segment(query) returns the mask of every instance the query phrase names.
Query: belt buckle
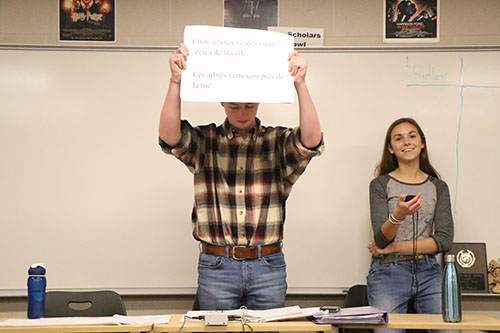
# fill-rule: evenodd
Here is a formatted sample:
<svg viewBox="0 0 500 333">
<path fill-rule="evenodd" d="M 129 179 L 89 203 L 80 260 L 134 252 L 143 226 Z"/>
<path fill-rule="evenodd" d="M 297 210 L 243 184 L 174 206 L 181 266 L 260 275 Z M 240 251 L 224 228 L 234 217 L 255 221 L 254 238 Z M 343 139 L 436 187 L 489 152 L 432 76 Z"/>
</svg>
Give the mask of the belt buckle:
<svg viewBox="0 0 500 333">
<path fill-rule="evenodd" d="M 235 256 L 236 252 L 236 249 L 239 248 L 248 248 L 245 246 L 233 246 L 232 249 L 233 250 L 232 257 L 235 260 L 243 260 L 247 258 L 239 258 Z"/>
</svg>

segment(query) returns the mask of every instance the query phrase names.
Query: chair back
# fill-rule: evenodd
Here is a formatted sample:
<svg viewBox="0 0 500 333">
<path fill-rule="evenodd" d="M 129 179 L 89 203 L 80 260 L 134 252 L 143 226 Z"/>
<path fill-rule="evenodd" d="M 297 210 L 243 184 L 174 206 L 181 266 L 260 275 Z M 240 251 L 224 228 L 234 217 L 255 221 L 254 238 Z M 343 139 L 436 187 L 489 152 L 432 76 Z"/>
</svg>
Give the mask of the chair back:
<svg viewBox="0 0 500 333">
<path fill-rule="evenodd" d="M 350 287 L 347 293 L 344 301 L 343 308 L 362 306 L 366 306 L 370 304 L 368 304 L 367 290 L 367 285 L 355 285 Z M 373 329 L 343 329 L 339 328 L 339 333 L 373 333 Z"/>
<path fill-rule="evenodd" d="M 347 292 L 343 307 L 347 308 L 350 307 L 365 306 L 369 305 L 368 303 L 367 290 L 367 286 L 365 285 L 353 285 Z"/>
<path fill-rule="evenodd" d="M 91 317 L 98 316 L 112 316 L 115 314 L 126 315 L 126 311 L 125 306 L 121 297 L 118 293 L 110 290 L 103 290 L 101 291 L 50 291 L 46 292 L 45 311 L 45 317 L 80 317 L 87 316 Z"/>
</svg>

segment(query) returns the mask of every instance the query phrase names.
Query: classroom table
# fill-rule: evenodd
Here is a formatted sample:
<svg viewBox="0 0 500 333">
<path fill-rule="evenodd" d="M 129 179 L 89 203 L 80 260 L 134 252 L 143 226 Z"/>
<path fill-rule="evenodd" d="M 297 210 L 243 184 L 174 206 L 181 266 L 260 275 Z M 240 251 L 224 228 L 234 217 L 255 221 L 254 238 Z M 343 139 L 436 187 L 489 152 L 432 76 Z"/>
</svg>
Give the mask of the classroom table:
<svg viewBox="0 0 500 333">
<path fill-rule="evenodd" d="M 476 330 L 483 330 L 500 331 L 500 320 L 486 315 L 464 314 L 462 322 L 458 323 L 444 323 L 440 314 L 389 314 L 389 323 L 385 325 L 351 324 L 335 325 L 341 328 L 363 328 L 414 329 L 431 329 Z M 167 324 L 143 325 L 90 325 L 72 326 L 0 327 L 0 333 L 17 333 L 21 332 L 32 333 L 61 333 L 65 332 L 72 333 L 115 332 L 147 332 L 152 330 L 156 332 L 178 332 L 181 325 L 180 319 L 182 315 L 176 313 Z M 282 321 L 260 323 L 254 322 L 250 324 L 255 332 L 270 331 L 289 331 L 314 332 L 329 331 L 333 329 L 332 325 L 318 325 L 306 320 L 286 320 Z M 181 332 L 250 332 L 249 328 L 242 329 L 242 324 L 238 322 L 231 322 L 226 326 L 206 326 L 200 321 L 188 321 L 183 328 Z"/>
<path fill-rule="evenodd" d="M 18 333 L 22 332 L 29 333 L 82 333 L 105 332 L 113 332 L 117 333 L 124 332 L 148 332 L 153 329 L 153 325 L 149 324 L 132 325 L 126 324 L 120 325 L 80 325 L 70 326 L 66 325 L 56 326 L 24 326 L 14 327 L 0 326 L 0 333 Z"/>
<path fill-rule="evenodd" d="M 294 331 L 311 332 L 328 331 L 332 329 L 332 325 L 318 325 L 306 320 L 284 320 L 284 321 L 262 322 L 264 323 L 254 322 L 249 323 L 255 332 L 270 331 Z M 241 322 L 230 322 L 225 326 L 205 326 L 204 321 L 187 321 L 181 332 L 249 332 L 250 330 L 247 326 L 243 331 Z M 167 324 L 154 324 L 154 332 L 178 332 L 182 324 L 181 320 L 182 314 L 173 315 L 169 323 Z"/>
<path fill-rule="evenodd" d="M 500 331 L 500 320 L 489 316 L 476 314 L 464 314 L 461 323 L 447 323 L 442 320 L 442 314 L 389 314 L 388 316 L 389 320 L 387 325 L 373 325 L 351 324 L 338 325 L 337 327 L 344 328 L 376 328 L 399 329 L 437 329 L 460 330 L 493 330 Z"/>
<path fill-rule="evenodd" d="M 464 330 L 500 330 L 500 320 L 495 318 L 484 315 L 470 314 L 464 314 L 462 322 L 458 323 L 443 323 L 441 314 L 389 314 L 389 323 L 385 325 L 370 325 L 354 324 L 336 325 L 336 327 L 347 328 L 369 328 L 418 329 L 441 329 Z M 332 330 L 332 325 L 317 325 L 309 321 L 301 320 L 287 320 L 283 321 L 260 323 L 249 323 L 255 331 L 301 331 L 306 332 L 311 331 L 315 332 Z M 191 321 L 186 323 L 181 332 L 248 332 L 251 330 L 247 327 L 243 330 L 240 322 L 231 322 L 226 326 L 205 326 L 203 322 L 193 322 Z M 173 315 L 169 324 L 158 324 L 154 325 L 154 332 L 178 332 L 182 324 L 180 321 L 181 315 Z"/>
</svg>

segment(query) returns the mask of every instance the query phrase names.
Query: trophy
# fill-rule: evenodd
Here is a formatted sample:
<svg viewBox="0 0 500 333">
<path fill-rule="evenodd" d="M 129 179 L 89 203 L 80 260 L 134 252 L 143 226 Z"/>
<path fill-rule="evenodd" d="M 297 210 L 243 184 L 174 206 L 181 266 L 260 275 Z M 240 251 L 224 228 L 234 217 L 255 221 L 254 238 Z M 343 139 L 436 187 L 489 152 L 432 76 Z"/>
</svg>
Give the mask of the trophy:
<svg viewBox="0 0 500 333">
<path fill-rule="evenodd" d="M 460 276 L 461 284 L 461 289 L 463 293 L 488 293 L 489 291 L 486 256 L 486 243 L 453 243 L 452 249 L 447 254 L 455 254 L 457 271 Z"/>
</svg>

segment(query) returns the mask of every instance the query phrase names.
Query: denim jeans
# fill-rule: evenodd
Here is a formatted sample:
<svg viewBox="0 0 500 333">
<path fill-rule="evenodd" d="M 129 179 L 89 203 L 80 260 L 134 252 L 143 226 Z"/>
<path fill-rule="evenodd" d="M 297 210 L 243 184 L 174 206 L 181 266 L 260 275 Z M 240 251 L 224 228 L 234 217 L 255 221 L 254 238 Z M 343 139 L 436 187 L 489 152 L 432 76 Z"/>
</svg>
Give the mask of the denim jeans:
<svg viewBox="0 0 500 333">
<path fill-rule="evenodd" d="M 243 306 L 253 310 L 261 310 L 280 307 L 284 307 L 287 287 L 286 276 L 286 266 L 284 256 L 282 252 L 255 259 L 237 260 L 231 258 L 200 253 L 198 268 L 198 296 L 201 310 L 224 310 L 237 309 Z"/>
<path fill-rule="evenodd" d="M 367 286 L 368 300 L 370 305 L 379 309 L 392 313 L 407 313 L 408 303 L 412 299 L 416 313 L 423 313 L 438 314 L 442 312 L 441 301 L 441 290 L 442 268 L 440 264 L 433 258 L 427 258 L 415 261 L 415 270 L 416 274 L 413 274 L 413 261 L 403 261 L 391 263 L 381 264 L 380 259 L 374 258 L 371 264 L 370 270 L 367 277 Z M 391 333 L 404 332 L 404 330 L 390 329 L 376 329 L 375 333 Z M 457 332 L 459 331 L 437 330 L 430 330 L 433 332 Z"/>
</svg>

